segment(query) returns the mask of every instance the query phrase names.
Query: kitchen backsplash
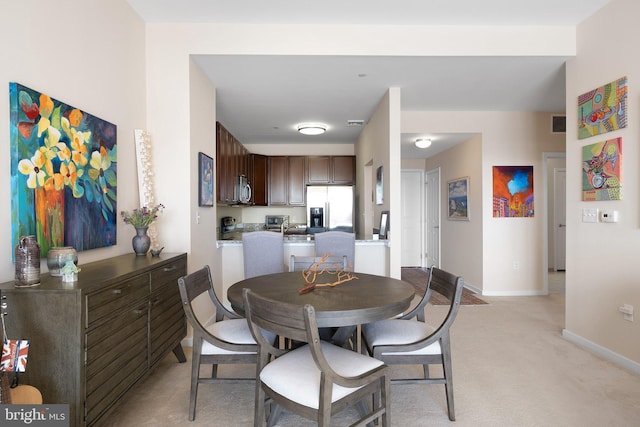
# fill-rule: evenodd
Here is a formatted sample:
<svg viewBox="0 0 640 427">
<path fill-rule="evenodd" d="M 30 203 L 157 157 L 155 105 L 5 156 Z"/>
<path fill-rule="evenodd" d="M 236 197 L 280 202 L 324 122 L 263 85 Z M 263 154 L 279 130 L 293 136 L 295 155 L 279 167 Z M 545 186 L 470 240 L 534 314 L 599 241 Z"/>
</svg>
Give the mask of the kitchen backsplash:
<svg viewBox="0 0 640 427">
<path fill-rule="evenodd" d="M 265 215 L 289 215 L 289 220 L 291 225 L 298 224 L 306 224 L 306 207 L 259 207 L 255 206 L 249 207 L 241 207 L 219 206 L 217 209 L 217 218 L 219 219 L 226 216 L 230 216 L 236 218 L 236 224 L 265 224 Z"/>
</svg>

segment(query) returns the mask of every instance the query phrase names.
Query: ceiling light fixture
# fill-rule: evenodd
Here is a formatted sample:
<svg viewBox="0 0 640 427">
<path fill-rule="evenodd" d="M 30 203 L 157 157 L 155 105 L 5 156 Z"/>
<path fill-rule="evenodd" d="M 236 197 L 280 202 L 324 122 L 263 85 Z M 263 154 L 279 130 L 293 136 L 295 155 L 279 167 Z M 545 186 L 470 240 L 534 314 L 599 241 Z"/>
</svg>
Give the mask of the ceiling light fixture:
<svg viewBox="0 0 640 427">
<path fill-rule="evenodd" d="M 431 139 L 425 138 L 420 138 L 415 140 L 415 146 L 422 149 L 426 148 L 430 147 L 432 143 Z"/>
<path fill-rule="evenodd" d="M 297 125 L 297 130 L 301 133 L 307 135 L 318 135 L 322 134 L 326 131 L 328 127 L 326 124 L 318 123 L 302 123 Z"/>
</svg>

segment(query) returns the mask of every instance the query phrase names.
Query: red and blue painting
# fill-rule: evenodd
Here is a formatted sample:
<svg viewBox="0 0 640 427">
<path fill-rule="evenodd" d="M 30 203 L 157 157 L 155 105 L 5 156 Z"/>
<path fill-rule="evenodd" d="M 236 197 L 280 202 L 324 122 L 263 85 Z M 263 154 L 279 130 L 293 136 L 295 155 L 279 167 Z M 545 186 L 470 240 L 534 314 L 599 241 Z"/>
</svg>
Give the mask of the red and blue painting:
<svg viewBox="0 0 640 427">
<path fill-rule="evenodd" d="M 116 245 L 117 196 L 117 129 L 115 125 L 55 99 L 45 94 L 13 82 L 9 84 L 10 100 L 10 131 L 12 244 L 17 246 L 20 236 L 35 235 L 44 258 L 51 247 L 72 246 L 78 251 Z"/>
<path fill-rule="evenodd" d="M 534 217 L 534 212 L 533 171 L 533 166 L 493 166 L 493 217 Z"/>
</svg>

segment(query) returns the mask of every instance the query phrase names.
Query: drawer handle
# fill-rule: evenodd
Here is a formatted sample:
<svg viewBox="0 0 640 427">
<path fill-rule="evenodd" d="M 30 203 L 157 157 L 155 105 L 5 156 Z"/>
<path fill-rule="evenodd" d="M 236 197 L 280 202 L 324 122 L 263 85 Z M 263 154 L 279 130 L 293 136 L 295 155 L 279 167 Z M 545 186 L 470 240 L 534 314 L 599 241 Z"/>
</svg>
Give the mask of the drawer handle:
<svg viewBox="0 0 640 427">
<path fill-rule="evenodd" d="M 160 298 L 156 298 L 156 300 L 155 298 L 151 304 L 152 306 L 156 306 L 157 305 L 161 302 Z"/>
<path fill-rule="evenodd" d="M 148 312 L 148 308 L 147 306 L 143 306 L 145 307 L 139 308 L 134 310 L 134 314 L 140 316 L 138 315 L 146 314 L 147 310 Z"/>
<path fill-rule="evenodd" d="M 170 267 L 166 267 L 162 270 L 165 272 L 169 272 L 177 269 L 177 267 L 176 266 L 172 266 Z"/>
<path fill-rule="evenodd" d="M 114 294 L 122 294 L 122 289 L 113 289 L 112 292 Z"/>
</svg>

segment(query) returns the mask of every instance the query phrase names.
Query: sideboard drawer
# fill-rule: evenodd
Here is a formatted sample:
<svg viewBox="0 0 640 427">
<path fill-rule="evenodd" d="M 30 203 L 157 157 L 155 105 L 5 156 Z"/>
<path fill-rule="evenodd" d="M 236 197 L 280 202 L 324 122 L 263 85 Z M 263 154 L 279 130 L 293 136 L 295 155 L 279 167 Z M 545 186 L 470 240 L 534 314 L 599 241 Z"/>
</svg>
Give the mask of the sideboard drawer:
<svg viewBox="0 0 640 427">
<path fill-rule="evenodd" d="M 103 318 L 113 315 L 138 299 L 148 297 L 149 293 L 149 274 L 145 273 L 126 281 L 94 293 L 91 293 L 86 296 L 86 309 L 87 327 L 91 326 L 96 322 Z"/>
<path fill-rule="evenodd" d="M 151 292 L 154 292 L 166 284 L 170 284 L 178 288 L 177 280 L 185 274 L 186 268 L 186 258 L 181 258 L 151 272 Z"/>
</svg>

